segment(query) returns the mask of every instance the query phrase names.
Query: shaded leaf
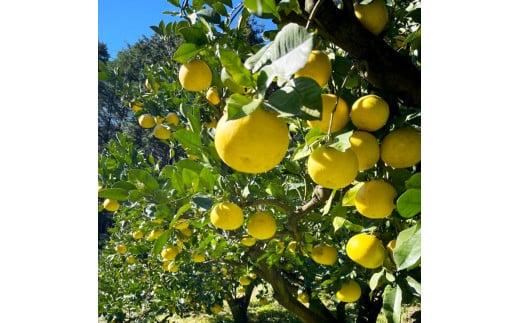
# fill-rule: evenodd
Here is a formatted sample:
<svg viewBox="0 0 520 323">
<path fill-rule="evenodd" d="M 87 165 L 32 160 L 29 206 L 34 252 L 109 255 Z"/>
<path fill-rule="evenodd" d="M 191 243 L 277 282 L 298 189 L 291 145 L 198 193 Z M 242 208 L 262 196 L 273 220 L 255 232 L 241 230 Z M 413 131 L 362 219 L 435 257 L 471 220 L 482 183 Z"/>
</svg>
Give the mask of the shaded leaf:
<svg viewBox="0 0 520 323">
<path fill-rule="evenodd" d="M 217 11 L 215 9 L 211 8 L 209 9 L 204 9 L 197 11 L 197 15 L 204 18 L 207 21 L 211 23 L 217 24 L 221 22 L 221 18 Z"/>
<path fill-rule="evenodd" d="M 273 16 L 280 20 L 281 19 L 278 13 L 275 0 L 245 0 L 244 5 L 249 11 L 258 16 L 264 18 L 272 18 Z"/>
<path fill-rule="evenodd" d="M 369 281 L 369 286 L 371 290 L 375 290 L 383 279 L 384 279 L 384 275 L 385 273 L 384 269 L 381 269 L 380 271 L 373 273 Z"/>
<path fill-rule="evenodd" d="M 153 250 L 153 256 L 156 257 L 161 251 L 167 242 L 169 238 L 172 234 L 173 233 L 173 229 L 170 228 L 170 229 L 164 231 L 159 238 L 155 240 Z"/>
<path fill-rule="evenodd" d="M 179 141 L 179 142 L 183 147 L 184 149 L 191 150 L 189 149 L 195 150 L 199 149 L 202 145 L 200 136 L 199 136 L 193 132 L 185 129 L 179 129 L 173 133 L 173 138 Z"/>
<path fill-rule="evenodd" d="M 383 297 L 383 311 L 385 315 L 386 319 L 388 323 L 400 323 L 401 312 L 402 292 L 399 285 L 394 286 L 388 285 L 384 288 Z"/>
<path fill-rule="evenodd" d="M 405 181 L 405 187 L 408 189 L 412 188 L 416 188 L 420 189 L 421 187 L 421 173 L 415 173 L 417 174 L 413 174 L 409 179 Z"/>
<path fill-rule="evenodd" d="M 146 189 L 151 191 L 159 189 L 160 187 L 156 179 L 150 174 L 144 170 L 136 169 L 132 169 L 128 171 L 128 180 L 135 185 L 138 190 Z"/>
<path fill-rule="evenodd" d="M 108 188 L 106 189 L 102 189 L 102 190 L 98 192 L 98 197 L 101 198 L 106 198 L 116 200 L 123 201 L 127 200 L 128 196 L 128 190 L 120 188 Z"/>
</svg>

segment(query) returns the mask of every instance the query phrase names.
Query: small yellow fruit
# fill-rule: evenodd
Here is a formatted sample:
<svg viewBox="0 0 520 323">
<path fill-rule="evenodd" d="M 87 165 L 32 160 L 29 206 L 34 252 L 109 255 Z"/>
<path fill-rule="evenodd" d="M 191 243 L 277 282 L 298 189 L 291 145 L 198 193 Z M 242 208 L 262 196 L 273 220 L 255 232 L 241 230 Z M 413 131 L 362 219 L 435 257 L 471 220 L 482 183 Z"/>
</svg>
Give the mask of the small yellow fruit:
<svg viewBox="0 0 520 323">
<path fill-rule="evenodd" d="M 151 222 L 156 224 L 160 224 L 164 222 L 164 219 L 160 218 L 155 218 L 157 219 L 153 219 Z"/>
<path fill-rule="evenodd" d="M 346 255 L 355 262 L 368 269 L 374 269 L 379 267 L 383 264 L 386 254 L 385 248 L 380 240 L 376 237 L 372 235 L 363 233 L 360 233 L 353 236 L 347 241 L 346 248 Z"/>
<path fill-rule="evenodd" d="M 155 121 L 154 117 L 150 114 L 144 114 L 140 116 L 139 115 L 138 121 L 139 125 L 143 128 L 150 129 L 148 128 L 153 128 L 155 125 Z"/>
<path fill-rule="evenodd" d="M 103 206 L 105 210 L 112 212 L 114 212 L 118 210 L 120 206 L 119 202 L 117 200 L 109 199 L 105 199 L 103 203 Z"/>
<path fill-rule="evenodd" d="M 256 174 L 266 172 L 277 166 L 282 160 L 286 154 L 289 144 L 289 130 L 284 120 L 259 106 L 254 112 L 244 117 L 233 120 L 227 120 L 227 113 L 225 113 L 219 121 L 215 131 L 215 147 L 220 158 L 230 167 L 240 172 Z"/>
<path fill-rule="evenodd" d="M 345 187 L 353 182 L 358 173 L 358 162 L 357 157 L 353 150 L 349 148 L 343 152 L 331 147 L 321 146 L 313 151 L 309 157 L 307 163 L 307 170 L 312 180 L 316 183 L 326 188 L 337 189 Z"/>
<path fill-rule="evenodd" d="M 253 273 L 249 273 L 249 277 L 254 280 L 255 278 L 256 280 L 257 276 L 256 274 L 252 272 Z"/>
<path fill-rule="evenodd" d="M 393 251 L 396 245 L 396 239 L 392 239 L 394 240 L 389 241 L 387 245 L 387 249 L 389 253 L 393 253 Z"/>
<path fill-rule="evenodd" d="M 173 112 L 169 112 L 166 117 L 165 120 L 167 124 L 174 124 L 176 126 L 178 125 L 180 120 L 177 114 Z"/>
<path fill-rule="evenodd" d="M 295 241 L 291 241 L 287 246 L 287 250 L 289 250 L 289 251 L 294 253 L 296 250 L 297 246 L 297 242 Z"/>
<path fill-rule="evenodd" d="M 223 267 L 222 269 L 221 267 L 221 272 L 223 275 L 227 275 L 228 271 L 227 268 Z"/>
<path fill-rule="evenodd" d="M 240 286 L 237 290 L 238 293 L 245 293 L 246 291 L 246 289 L 242 286 Z"/>
<path fill-rule="evenodd" d="M 348 107 L 346 103 L 342 98 L 338 98 L 336 95 L 330 94 L 321 94 L 322 102 L 322 112 L 320 120 L 308 120 L 307 123 L 311 128 L 315 126 L 319 127 L 323 133 L 328 133 L 329 126 L 332 113 L 335 106 L 336 106 L 336 110 L 334 111 L 332 123 L 331 128 L 331 133 L 337 132 L 345 127 L 348 122 L 349 118 L 349 112 Z M 338 100 L 338 104 L 336 105 L 336 100 Z"/>
<path fill-rule="evenodd" d="M 373 219 L 381 219 L 390 216 L 395 207 L 394 200 L 397 196 L 397 192 L 393 186 L 384 180 L 374 180 L 370 181 L 364 182 L 357 192 L 354 198 L 354 203 L 357 210 L 365 217 Z"/>
<path fill-rule="evenodd" d="M 115 247 L 115 251 L 120 254 L 123 254 L 127 252 L 127 248 L 125 244 L 120 244 Z"/>
<path fill-rule="evenodd" d="M 173 246 L 168 246 L 170 247 L 163 248 L 161 252 L 161 257 L 162 255 L 163 260 L 173 261 L 179 253 L 179 251 L 177 247 Z"/>
<path fill-rule="evenodd" d="M 361 131 L 353 131 L 353 132 L 349 139 L 350 144 L 352 149 L 356 155 L 358 160 L 358 165 L 359 171 L 363 171 L 372 167 L 377 163 L 380 157 L 380 149 L 379 144 L 376 137 L 369 132 Z"/>
<path fill-rule="evenodd" d="M 253 246 L 256 242 L 256 238 L 252 237 L 243 237 L 241 240 L 241 244 L 247 247 L 249 247 Z"/>
<path fill-rule="evenodd" d="M 418 163 L 421 159 L 421 135 L 417 130 L 410 128 L 402 128 L 394 130 L 387 134 L 381 143 L 381 159 L 388 165 L 394 168 L 405 168 L 410 167 Z"/>
<path fill-rule="evenodd" d="M 133 112 L 137 112 L 143 109 L 143 103 L 138 101 L 134 102 L 131 106 L 131 110 L 132 108 Z"/>
<path fill-rule="evenodd" d="M 352 280 L 350 280 L 346 283 L 342 283 L 341 288 L 336 292 L 336 296 L 340 301 L 345 302 L 354 302 L 358 300 L 360 298 L 361 294 L 361 289 L 359 285 L 356 281 Z"/>
<path fill-rule="evenodd" d="M 173 227 L 179 230 L 182 230 L 188 228 L 190 223 L 189 220 L 182 219 L 178 219 Z"/>
<path fill-rule="evenodd" d="M 134 264 L 135 262 L 135 257 L 133 256 L 129 256 L 126 260 L 126 262 L 130 264 Z"/>
<path fill-rule="evenodd" d="M 222 307 L 218 304 L 216 304 L 212 306 L 211 305 L 210 309 L 213 314 L 217 315 L 222 309 Z"/>
<path fill-rule="evenodd" d="M 212 78 L 212 74 L 211 70 L 205 61 L 198 59 L 196 59 L 182 65 L 179 70 L 179 80 L 184 90 L 191 91 L 202 91 L 207 89 L 211 84 Z"/>
<path fill-rule="evenodd" d="M 298 301 L 299 301 L 304 304 L 310 303 L 309 302 L 309 295 L 306 293 L 299 293 L 297 296 Z"/>
<path fill-rule="evenodd" d="M 336 248 L 327 244 L 323 243 L 320 244 L 315 246 L 314 246 L 311 252 L 311 258 L 317 263 L 325 265 L 330 265 L 334 264 L 337 260 L 337 252 Z"/>
<path fill-rule="evenodd" d="M 373 34 L 377 36 L 383 31 L 389 19 L 388 11 L 385 3 L 381 0 L 374 0 L 369 4 L 363 5 L 358 3 L 354 0 L 354 11 L 355 15 L 362 25 Z"/>
<path fill-rule="evenodd" d="M 259 304 L 263 306 L 264 306 L 268 304 L 268 299 L 264 297 L 263 297 L 259 299 Z"/>
<path fill-rule="evenodd" d="M 327 83 L 332 73 L 332 66 L 329 58 L 327 54 L 319 50 L 313 50 L 310 55 L 307 62 L 304 67 L 295 73 L 295 77 L 308 77 L 312 79 L 318 83 L 320 87 L 324 87 Z"/>
<path fill-rule="evenodd" d="M 162 235 L 164 231 L 161 229 L 155 229 L 153 230 L 152 230 L 147 238 L 148 241 L 156 240 L 158 238 Z"/>
<path fill-rule="evenodd" d="M 137 240 L 141 239 L 143 236 L 143 232 L 139 231 L 136 231 L 132 233 L 132 237 Z"/>
<path fill-rule="evenodd" d="M 220 99 L 217 87 L 213 86 L 209 88 L 206 93 L 206 98 L 211 105 L 217 105 L 220 103 Z"/>
<path fill-rule="evenodd" d="M 192 259 L 194 263 L 200 263 L 205 261 L 205 255 L 202 253 L 198 254 L 200 253 L 195 253 L 192 255 Z"/>
<path fill-rule="evenodd" d="M 179 268 L 179 266 L 173 262 L 170 262 L 168 266 L 168 271 L 169 271 L 173 273 L 178 272 Z"/>
<path fill-rule="evenodd" d="M 352 122 L 359 130 L 363 130 L 371 132 L 381 129 L 385 125 L 388 120 L 390 111 L 388 103 L 382 98 L 374 94 L 370 94 L 359 98 L 353 103 L 350 117 L 351 117 Z"/>
<path fill-rule="evenodd" d="M 266 212 L 257 212 L 252 215 L 248 218 L 247 228 L 248 234 L 254 237 L 259 240 L 263 240 L 272 238 L 275 234 L 277 228 L 276 221 L 272 215 Z"/>
<path fill-rule="evenodd" d="M 152 91 L 152 87 L 149 80 L 147 78 L 145 81 L 145 87 L 150 91 Z M 160 88 L 160 84 L 156 81 L 154 83 L 154 90 L 158 90 Z"/>
<path fill-rule="evenodd" d="M 214 205 L 210 213 L 210 219 L 212 224 L 216 227 L 220 229 L 227 230 L 235 230 L 241 227 L 244 221 L 244 217 L 242 209 L 237 205 L 231 202 L 221 202 Z"/>
<path fill-rule="evenodd" d="M 251 280 L 249 276 L 245 275 L 244 275 L 239 278 L 239 283 L 244 286 L 246 286 L 250 284 L 251 282 Z"/>
<path fill-rule="evenodd" d="M 158 124 L 154 127 L 153 134 L 156 138 L 161 140 L 165 140 L 169 139 L 171 135 L 171 131 L 167 128 L 164 126 L 160 124 Z"/>
<path fill-rule="evenodd" d="M 183 235 L 183 236 L 188 237 L 190 237 L 193 233 L 193 231 L 192 230 L 188 228 L 185 228 L 180 230 Z"/>
</svg>

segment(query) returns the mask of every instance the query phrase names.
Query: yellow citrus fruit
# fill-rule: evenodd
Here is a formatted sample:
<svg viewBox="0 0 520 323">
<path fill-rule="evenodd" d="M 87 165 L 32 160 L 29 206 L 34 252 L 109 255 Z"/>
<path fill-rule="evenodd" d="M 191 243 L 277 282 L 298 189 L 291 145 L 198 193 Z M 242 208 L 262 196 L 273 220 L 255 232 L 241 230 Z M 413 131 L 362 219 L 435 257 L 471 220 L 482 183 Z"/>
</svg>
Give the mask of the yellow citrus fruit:
<svg viewBox="0 0 520 323">
<path fill-rule="evenodd" d="M 358 300 L 360 298 L 361 294 L 361 289 L 359 285 L 356 281 L 352 280 L 347 281 L 349 282 L 343 283 L 342 282 L 341 288 L 336 292 L 336 296 L 340 301 L 345 302 L 354 302 Z"/>
<path fill-rule="evenodd" d="M 299 293 L 297 296 L 298 301 L 299 301 L 304 304 L 310 303 L 309 302 L 309 295 L 306 293 Z"/>
<path fill-rule="evenodd" d="M 323 133 L 328 133 L 329 126 L 332 112 L 336 104 L 336 100 L 338 100 L 338 103 L 334 112 L 333 117 L 331 128 L 331 134 L 338 131 L 345 127 L 348 122 L 349 118 L 349 114 L 348 107 L 346 103 L 343 99 L 339 98 L 335 95 L 331 94 L 321 94 L 322 102 L 322 112 L 320 120 L 308 120 L 307 123 L 311 128 L 315 126 L 319 127 Z"/>
<path fill-rule="evenodd" d="M 273 168 L 280 163 L 286 154 L 289 143 L 289 133 L 288 128 L 284 120 L 260 107 L 258 107 L 254 112 L 244 117 L 233 120 L 227 120 L 227 113 L 224 114 L 218 123 L 215 132 L 215 147 L 220 158 L 230 167 L 240 172 L 257 174 L 265 172 Z"/>
<path fill-rule="evenodd" d="M 193 231 L 189 228 L 182 228 L 184 229 L 180 229 L 181 233 L 186 237 L 190 237 L 193 233 Z"/>
<path fill-rule="evenodd" d="M 239 283 L 244 286 L 246 286 L 250 284 L 251 282 L 251 280 L 249 276 L 245 275 L 244 275 L 239 278 Z"/>
<path fill-rule="evenodd" d="M 259 299 L 259 304 L 263 306 L 264 306 L 268 304 L 268 299 L 264 297 L 263 297 Z"/>
<path fill-rule="evenodd" d="M 385 3 L 381 0 L 374 0 L 369 4 L 363 5 L 358 3 L 354 0 L 354 11 L 355 15 L 362 25 L 373 34 L 377 36 L 383 31 L 389 19 L 388 11 Z"/>
<path fill-rule="evenodd" d="M 149 80 L 147 78 L 145 81 L 145 87 L 150 91 L 152 91 L 152 87 Z M 158 90 L 160 88 L 160 84 L 156 81 L 154 83 L 154 90 Z"/>
<path fill-rule="evenodd" d="M 223 309 L 222 308 L 220 305 L 216 304 L 212 306 L 211 305 L 210 309 L 212 313 L 216 315 L 216 314 L 221 313 L 219 312 Z"/>
<path fill-rule="evenodd" d="M 393 251 L 396 245 L 396 239 L 392 239 L 394 240 L 389 241 L 386 247 L 387 247 L 387 251 L 390 253 L 393 253 Z"/>
<path fill-rule="evenodd" d="M 247 228 L 248 234 L 259 240 L 263 240 L 272 238 L 275 235 L 277 227 L 276 222 L 273 216 L 266 212 L 257 212 L 252 215 L 248 218 Z"/>
<path fill-rule="evenodd" d="M 295 252 L 297 247 L 297 242 L 295 241 L 291 241 L 287 246 L 287 250 L 289 250 L 291 252 Z"/>
<path fill-rule="evenodd" d="M 246 291 L 246 289 L 242 286 L 241 286 L 237 289 L 238 293 L 245 293 Z"/>
<path fill-rule="evenodd" d="M 137 112 L 143 109 L 143 103 L 141 102 L 137 101 L 135 102 L 131 105 L 131 109 L 135 112 Z"/>
<path fill-rule="evenodd" d="M 210 104 L 214 105 L 218 105 L 220 103 L 220 99 L 217 87 L 213 86 L 209 88 L 206 93 L 206 98 Z"/>
<path fill-rule="evenodd" d="M 176 272 L 179 270 L 179 266 L 172 261 L 168 265 L 168 271 L 175 273 Z"/>
<path fill-rule="evenodd" d="M 158 238 L 162 235 L 164 231 L 161 229 L 155 229 L 151 231 L 147 238 L 148 241 L 156 240 Z"/>
<path fill-rule="evenodd" d="M 252 237 L 243 237 L 241 240 L 241 244 L 245 246 L 249 247 L 253 246 L 256 242 L 256 238 Z"/>
<path fill-rule="evenodd" d="M 307 170 L 312 180 L 316 183 L 326 188 L 335 189 L 343 188 L 352 183 L 358 173 L 358 162 L 357 157 L 353 150 L 349 148 L 343 152 L 331 147 L 321 146 L 313 151 L 310 155 L 307 162 Z"/>
<path fill-rule="evenodd" d="M 157 139 L 164 140 L 169 139 L 171 135 L 171 131 L 167 128 L 164 126 L 160 124 L 158 124 L 154 127 L 153 134 Z"/>
<path fill-rule="evenodd" d="M 115 247 L 115 251 L 120 254 L 122 254 L 126 253 L 127 249 L 126 245 L 124 244 L 120 244 Z"/>
<path fill-rule="evenodd" d="M 352 122 L 359 130 L 363 130 L 371 132 L 378 130 L 384 126 L 388 120 L 390 111 L 388 103 L 382 98 L 374 94 L 370 94 L 359 98 L 352 104 L 352 110 L 350 115 Z"/>
<path fill-rule="evenodd" d="M 155 218 L 157 219 L 153 219 L 151 222 L 156 224 L 160 224 L 164 222 L 164 219 L 160 218 Z"/>
<path fill-rule="evenodd" d="M 176 126 L 178 125 L 180 120 L 177 114 L 173 112 L 169 112 L 166 117 L 165 120 L 167 124 L 174 124 Z"/>
<path fill-rule="evenodd" d="M 139 231 L 136 231 L 132 233 L 132 237 L 137 240 L 142 238 L 143 236 L 143 232 Z"/>
<path fill-rule="evenodd" d="M 397 192 L 393 186 L 387 182 L 379 179 L 380 180 L 372 180 L 363 183 L 357 192 L 354 198 L 354 204 L 357 210 L 365 217 L 373 219 L 379 219 L 387 217 L 391 214 L 395 207 L 394 200 L 397 196 Z"/>
<path fill-rule="evenodd" d="M 350 144 L 352 149 L 356 155 L 358 160 L 358 169 L 361 171 L 368 169 L 374 166 L 378 161 L 380 157 L 380 149 L 379 144 L 376 137 L 370 133 L 365 131 L 353 131 L 353 132 L 349 139 Z"/>
<path fill-rule="evenodd" d="M 218 122 L 215 118 L 211 118 L 210 122 L 209 122 L 206 124 L 207 128 L 216 128 Z"/>
<path fill-rule="evenodd" d="M 103 206 L 105 210 L 112 212 L 114 212 L 118 210 L 120 206 L 119 202 L 117 200 L 109 199 L 105 199 L 103 203 Z"/>
<path fill-rule="evenodd" d="M 196 59 L 181 65 L 179 72 L 179 80 L 184 90 L 191 91 L 202 91 L 207 89 L 211 84 L 212 78 L 212 74 L 211 70 L 205 61 L 198 59 Z"/>
<path fill-rule="evenodd" d="M 329 245 L 324 243 L 320 243 L 319 245 L 314 246 L 311 252 L 311 258 L 317 263 L 325 265 L 330 265 L 334 264 L 337 260 L 337 251 L 335 247 Z"/>
<path fill-rule="evenodd" d="M 231 202 L 221 202 L 214 205 L 210 213 L 210 218 L 211 222 L 215 227 L 226 230 L 235 230 L 241 227 L 244 221 L 244 217 L 242 209 L 237 205 Z"/>
<path fill-rule="evenodd" d="M 133 256 L 129 256 L 126 260 L 126 262 L 130 264 L 134 264 L 135 262 L 135 257 Z"/>
<path fill-rule="evenodd" d="M 192 255 L 192 259 L 194 263 L 200 263 L 205 261 L 205 255 L 202 253 L 195 253 Z"/>
<path fill-rule="evenodd" d="M 329 58 L 327 54 L 319 50 L 313 50 L 310 55 L 304 67 L 295 73 L 295 77 L 308 77 L 312 79 L 318 83 L 320 87 L 324 87 L 327 84 L 332 72 L 332 66 Z"/>
<path fill-rule="evenodd" d="M 250 274 L 249 272 L 249 277 L 254 280 L 254 279 L 258 278 L 257 277 L 256 273 L 252 272 Z"/>
<path fill-rule="evenodd" d="M 138 121 L 139 125 L 143 128 L 149 129 L 147 128 L 153 128 L 155 125 L 155 121 L 154 117 L 150 114 L 144 114 L 140 116 L 139 115 Z"/>
<path fill-rule="evenodd" d="M 385 248 L 380 240 L 372 234 L 360 233 L 353 236 L 347 241 L 346 248 L 346 255 L 355 262 L 364 267 L 370 269 L 374 269 L 379 267 L 382 265 L 385 258 Z"/>
<path fill-rule="evenodd" d="M 181 230 L 185 229 L 189 227 L 189 222 L 188 220 L 180 219 L 178 220 L 177 220 L 174 226 L 175 229 Z"/>
<path fill-rule="evenodd" d="M 179 251 L 177 247 L 173 246 L 169 246 L 162 249 L 161 254 L 164 262 L 164 260 L 168 260 L 170 261 L 174 260 L 179 253 Z"/>
<path fill-rule="evenodd" d="M 394 168 L 405 168 L 410 167 L 418 163 L 421 159 L 421 135 L 417 130 L 410 128 L 400 128 L 392 131 L 385 136 L 381 143 L 381 159 L 388 165 Z"/>
</svg>

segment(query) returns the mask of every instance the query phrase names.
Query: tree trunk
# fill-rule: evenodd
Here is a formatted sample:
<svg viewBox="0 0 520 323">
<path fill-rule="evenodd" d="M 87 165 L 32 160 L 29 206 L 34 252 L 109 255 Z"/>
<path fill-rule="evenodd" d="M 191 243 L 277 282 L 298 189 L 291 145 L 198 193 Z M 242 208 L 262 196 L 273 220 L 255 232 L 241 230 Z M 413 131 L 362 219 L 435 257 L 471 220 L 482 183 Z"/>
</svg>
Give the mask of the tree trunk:
<svg viewBox="0 0 520 323">
<path fill-rule="evenodd" d="M 306 0 L 298 0 L 301 8 L 305 8 L 309 11 L 319 2 L 311 26 L 316 27 L 319 34 L 324 38 L 334 43 L 360 62 L 364 69 L 363 73 L 365 77 L 374 87 L 396 96 L 409 106 L 420 109 L 421 101 L 421 75 L 417 67 L 413 65 L 409 58 L 398 53 L 389 46 L 383 39 L 372 34 L 362 26 L 354 14 L 352 0 L 343 0 L 343 9 L 338 9 L 332 1 Z M 285 16 L 281 11 L 282 23 L 293 22 L 303 26 L 307 24 L 309 14 L 297 15 L 294 11 Z"/>
<path fill-rule="evenodd" d="M 248 321 L 247 312 L 254 285 L 246 285 L 246 291 L 244 296 L 236 298 L 230 297 L 226 299 L 226 303 L 227 302 L 231 310 L 234 322 L 237 323 L 247 323 Z"/>
<path fill-rule="evenodd" d="M 359 309 L 357 318 L 356 323 L 375 323 L 380 312 L 383 304 L 382 294 L 383 290 L 377 287 L 372 294 L 372 298 L 370 298 L 369 291 L 365 291 L 361 296 L 359 300 Z"/>
</svg>

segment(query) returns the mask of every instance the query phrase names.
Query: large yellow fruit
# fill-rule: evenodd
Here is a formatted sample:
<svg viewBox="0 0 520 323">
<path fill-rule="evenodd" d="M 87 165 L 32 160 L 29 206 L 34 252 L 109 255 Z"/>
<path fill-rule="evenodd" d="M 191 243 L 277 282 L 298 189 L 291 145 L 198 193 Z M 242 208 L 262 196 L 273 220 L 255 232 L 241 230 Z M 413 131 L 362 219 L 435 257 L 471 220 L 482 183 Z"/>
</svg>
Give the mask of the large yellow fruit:
<svg viewBox="0 0 520 323">
<path fill-rule="evenodd" d="M 115 247 L 115 251 L 120 254 L 122 254 L 126 253 L 127 249 L 126 245 L 124 244 L 120 244 Z"/>
<path fill-rule="evenodd" d="M 157 139 L 164 140 L 169 139 L 171 135 L 171 131 L 167 128 L 160 124 L 159 124 L 154 127 L 153 134 Z"/>
<path fill-rule="evenodd" d="M 345 187 L 353 182 L 358 172 L 358 161 L 356 155 L 352 149 L 348 149 L 343 152 L 331 147 L 321 146 L 313 151 L 309 157 L 307 163 L 308 172 L 312 180 L 316 183 L 326 188 L 337 189 Z"/>
<path fill-rule="evenodd" d="M 385 258 L 385 248 L 380 240 L 372 234 L 360 233 L 351 237 L 346 244 L 346 250 L 347 256 L 355 262 L 364 267 L 370 269 L 374 269 L 379 267 L 382 265 Z"/>
<path fill-rule="evenodd" d="M 212 78 L 212 74 L 211 70 L 205 61 L 198 59 L 196 59 L 182 65 L 179 70 L 179 80 L 184 90 L 191 91 L 202 91 L 208 89 L 211 84 Z"/>
<path fill-rule="evenodd" d="M 166 117 L 165 120 L 167 124 L 174 124 L 176 126 L 178 125 L 180 120 L 177 114 L 173 112 L 169 112 Z"/>
<path fill-rule="evenodd" d="M 377 36 L 383 31 L 389 19 L 388 11 L 385 3 L 381 0 L 374 0 L 369 4 L 363 5 L 358 3 L 354 0 L 354 12 L 356 16 L 362 25 L 373 34 Z"/>
<path fill-rule="evenodd" d="M 166 260 L 173 261 L 179 253 L 179 251 L 177 247 L 175 246 L 171 246 L 167 247 L 166 246 L 163 250 L 162 248 L 161 254 L 163 261 Z"/>
<path fill-rule="evenodd" d="M 357 99 L 352 106 L 351 117 L 352 122 L 359 130 L 363 130 L 371 132 L 378 130 L 384 126 L 388 120 L 390 111 L 387 102 L 382 98 L 373 94 L 369 94 Z"/>
<path fill-rule="evenodd" d="M 334 264 L 337 260 L 337 252 L 336 248 L 327 244 L 323 243 L 320 244 L 315 246 L 314 246 L 311 252 L 311 258 L 317 263 L 325 265 L 330 265 Z"/>
<path fill-rule="evenodd" d="M 421 159 L 421 135 L 417 130 L 410 128 L 402 128 L 394 130 L 387 134 L 381 143 L 381 159 L 388 165 L 394 168 L 405 168 L 410 167 L 418 163 Z"/>
<path fill-rule="evenodd" d="M 242 209 L 237 205 L 231 202 L 221 202 L 214 205 L 210 213 L 210 218 L 211 222 L 215 227 L 226 230 L 235 230 L 241 227 L 244 221 L 244 217 Z"/>
<path fill-rule="evenodd" d="M 329 58 L 327 54 L 319 50 L 313 50 L 310 55 L 307 62 L 304 67 L 295 73 L 295 77 L 308 77 L 312 79 L 318 83 L 320 87 L 324 87 L 327 84 L 332 72 L 332 66 Z"/>
<path fill-rule="evenodd" d="M 155 125 L 155 121 L 154 117 L 150 114 L 144 114 L 140 116 L 139 115 L 138 121 L 139 125 L 143 128 L 153 128 Z"/>
<path fill-rule="evenodd" d="M 247 227 L 248 234 L 259 240 L 263 240 L 272 238 L 275 234 L 277 228 L 276 221 L 272 215 L 266 212 L 261 212 L 259 211 L 250 216 L 248 220 Z"/>
<path fill-rule="evenodd" d="M 352 149 L 356 155 L 358 160 L 358 169 L 361 171 L 368 169 L 374 166 L 378 161 L 380 157 L 380 149 L 379 144 L 376 137 L 369 132 L 361 131 L 353 131 L 353 132 L 349 139 L 350 144 Z"/>
<path fill-rule="evenodd" d="M 393 186 L 384 180 L 372 180 L 370 181 L 364 182 L 357 192 L 354 198 L 354 204 L 357 210 L 365 217 L 373 219 L 379 219 L 387 217 L 390 215 L 395 207 L 394 200 L 397 196 L 397 192 Z"/>
<path fill-rule="evenodd" d="M 105 210 L 112 212 L 114 212 L 118 210 L 120 206 L 119 202 L 117 200 L 109 199 L 105 199 L 103 203 L 103 206 Z"/>
<path fill-rule="evenodd" d="M 258 107 L 255 111 L 247 116 L 234 120 L 227 120 L 227 113 L 225 113 L 219 121 L 215 130 L 215 147 L 220 158 L 230 167 L 238 171 L 255 174 L 265 172 L 273 168 L 280 163 L 286 154 L 289 143 L 289 133 L 288 128 L 284 120 L 260 107 Z"/>
<path fill-rule="evenodd" d="M 329 126 L 332 112 L 336 104 L 337 96 L 332 94 L 321 94 L 322 102 L 322 116 L 320 120 L 308 120 L 307 123 L 311 128 L 315 126 L 319 127 L 323 133 L 328 133 Z M 348 107 L 346 103 L 343 99 L 339 98 L 337 106 L 335 111 L 333 117 L 331 128 L 331 133 L 337 132 L 345 127 L 348 122 L 349 118 L 349 114 Z"/>
<path fill-rule="evenodd" d="M 341 288 L 336 292 L 336 296 L 340 301 L 345 302 L 354 302 L 358 300 L 360 298 L 361 294 L 361 289 L 359 285 L 356 281 L 352 280 L 347 281 L 349 282 L 343 283 L 342 282 Z"/>
<path fill-rule="evenodd" d="M 214 106 L 219 104 L 220 103 L 220 99 L 217 87 L 213 86 L 208 89 L 206 93 L 206 98 L 209 103 Z"/>
</svg>

